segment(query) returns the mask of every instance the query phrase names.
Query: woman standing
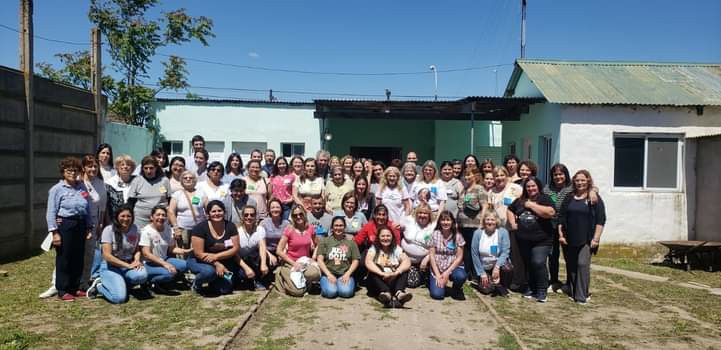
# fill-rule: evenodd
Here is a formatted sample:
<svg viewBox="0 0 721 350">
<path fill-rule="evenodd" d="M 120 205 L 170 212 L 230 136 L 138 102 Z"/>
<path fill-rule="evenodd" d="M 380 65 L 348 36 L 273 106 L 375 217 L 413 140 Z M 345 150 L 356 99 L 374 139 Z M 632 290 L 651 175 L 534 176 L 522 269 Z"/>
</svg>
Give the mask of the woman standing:
<svg viewBox="0 0 721 350">
<path fill-rule="evenodd" d="M 490 193 L 491 203 L 501 221 L 499 226 L 506 226 L 506 208 L 511 205 L 514 200 L 521 196 L 523 190 L 520 185 L 510 182 L 506 168 L 498 165 L 494 170 L 495 182 L 495 186 Z"/>
<path fill-rule="evenodd" d="M 403 186 L 408 192 L 412 197 L 415 190 L 414 188 L 417 181 L 417 171 L 415 163 L 410 162 L 406 162 L 401 169 L 401 173 L 403 177 Z"/>
<path fill-rule="evenodd" d="M 475 231 L 471 242 L 471 255 L 475 271 L 479 274 L 480 278 L 477 284 L 480 292 L 484 294 L 489 294 L 507 297 L 513 275 L 513 266 L 510 260 L 510 253 L 511 249 L 508 231 L 504 228 L 498 226 L 499 220 L 494 211 L 488 211 L 481 215 L 482 228 Z"/>
<path fill-rule="evenodd" d="M 288 219 L 293 202 L 293 184 L 296 178 L 296 175 L 290 171 L 287 160 L 283 157 L 278 157 L 275 161 L 270 180 L 272 192 L 272 198 L 278 199 L 282 206 L 282 216 L 284 220 Z"/>
<path fill-rule="evenodd" d="M 461 160 L 455 159 L 451 161 L 451 162 L 453 170 L 453 176 L 458 179 L 462 181 L 463 181 L 463 164 Z"/>
<path fill-rule="evenodd" d="M 475 155 L 471 154 L 469 154 L 464 158 L 463 162 L 463 166 L 462 173 L 465 174 L 466 169 L 473 167 L 481 169 L 480 168 L 480 163 Z"/>
<path fill-rule="evenodd" d="M 453 176 L 453 165 L 448 161 L 444 161 L 441 165 L 440 169 L 441 177 L 441 181 L 446 191 L 447 200 L 445 208 L 442 210 L 448 210 L 455 217 L 458 213 L 458 205 L 460 196 L 464 189 L 463 183 L 458 179 Z"/>
<path fill-rule="evenodd" d="M 99 161 L 92 155 L 85 155 L 82 160 L 82 181 L 88 193 L 87 199 L 90 204 L 90 212 L 92 221 L 96 227 L 91 238 L 85 241 L 83 272 L 80 283 L 80 287 L 84 290 L 89 287 L 90 280 L 98 239 L 102 232 L 102 228 L 107 221 L 106 214 L 107 202 L 108 204 L 107 190 L 104 182 L 99 176 Z"/>
<path fill-rule="evenodd" d="M 314 196 L 319 196 L 324 197 L 324 179 L 316 174 L 316 168 L 315 159 L 311 158 L 307 158 L 304 162 L 304 173 L 295 180 L 293 187 L 293 196 L 296 204 L 303 206 L 305 212 L 306 211 L 310 210 L 311 204 L 311 198 Z"/>
<path fill-rule="evenodd" d="M 348 155 L 343 156 L 340 161 L 343 171 L 345 175 L 348 179 L 352 180 L 353 172 L 353 165 L 354 161 L 352 156 Z"/>
<path fill-rule="evenodd" d="M 408 283 L 409 287 L 414 288 L 422 284 L 423 280 L 422 272 L 427 271 L 429 259 L 428 250 L 430 247 L 434 224 L 431 219 L 432 212 L 428 204 L 424 203 L 414 210 L 414 215 L 404 217 L 401 222 L 401 228 L 403 232 L 403 238 L 401 241 L 401 247 L 411 260 L 413 272 L 409 279 Z"/>
<path fill-rule="evenodd" d="M 52 244 L 56 249 L 56 271 L 55 286 L 59 298 L 64 301 L 73 301 L 77 297 L 85 296 L 85 292 L 78 288 L 83 272 L 86 241 L 92 238 L 94 225 L 88 191 L 84 184 L 77 179 L 82 166 L 80 160 L 74 157 L 66 157 L 59 163 L 59 171 L 62 179 L 49 190 L 46 215 L 46 220 L 48 227 L 48 232 L 52 234 Z"/>
<path fill-rule="evenodd" d="M 495 167 L 495 166 L 492 160 L 490 159 L 486 159 L 481 163 L 480 168 L 482 173 L 484 174 L 488 173 L 492 173 Z"/>
<path fill-rule="evenodd" d="M 142 168 L 141 175 L 134 178 L 128 191 L 128 203 L 134 207 L 134 211 L 135 223 L 140 227 L 145 227 L 150 221 L 150 212 L 153 207 L 158 206 L 167 206 L 169 198 L 169 182 L 167 178 L 163 176 L 157 161 L 153 156 L 145 156 L 141 163 Z"/>
<path fill-rule="evenodd" d="M 265 290 L 270 281 L 268 280 L 269 274 L 266 256 L 267 252 L 266 247 L 265 231 L 263 227 L 258 225 L 257 212 L 256 208 L 251 206 L 246 206 L 242 208 L 242 224 L 238 226 L 240 248 L 238 252 L 237 262 L 240 267 L 239 274 L 239 279 L 256 290 Z"/>
<path fill-rule="evenodd" d="M 134 221 L 133 210 L 128 206 L 121 206 L 116 212 L 112 225 L 105 227 L 101 237 L 102 259 L 100 266 L 100 283 L 94 283 L 87 293 L 92 297 L 98 292 L 112 304 L 119 304 L 127 301 L 127 291 L 134 286 L 144 284 L 147 280 L 148 275 L 141 260 L 141 254 L 138 248 L 140 235 Z"/>
<path fill-rule="evenodd" d="M 279 261 L 277 249 L 278 244 L 285 230 L 289 226 L 290 222 L 282 217 L 283 213 L 283 208 L 279 199 L 274 198 L 269 201 L 269 216 L 264 219 L 260 222 L 260 226 L 264 229 L 265 233 L 267 264 L 271 272 L 279 265 Z"/>
<path fill-rule="evenodd" d="M 102 143 L 97 147 L 96 154 L 96 158 L 98 159 L 100 166 L 99 170 L 100 174 L 100 178 L 107 181 L 115 175 L 116 171 L 113 166 L 113 157 L 112 146 L 106 143 Z"/>
<path fill-rule="evenodd" d="M 305 293 L 309 284 L 319 281 L 320 277 L 320 270 L 317 265 L 313 260 L 313 252 L 317 242 L 317 238 L 314 233 L 314 226 L 307 224 L 307 214 L 304 208 L 299 205 L 295 205 L 291 210 L 291 219 L 292 225 L 288 226 L 278 244 L 276 251 L 282 262 L 276 277 L 276 283 L 279 289 L 291 296 L 302 297 Z"/>
<path fill-rule="evenodd" d="M 373 161 L 372 165 L 372 169 L 370 181 L 370 192 L 374 193 L 378 193 L 380 188 L 380 184 L 381 184 L 385 168 L 384 162 L 377 161 Z"/>
<path fill-rule="evenodd" d="M 366 176 L 365 167 L 364 163 L 360 160 L 356 160 L 353 164 L 352 169 L 351 178 L 354 182 L 358 177 L 364 177 Z"/>
<path fill-rule="evenodd" d="M 518 170 L 519 179 L 514 182 L 520 185 L 524 181 L 529 177 L 537 177 L 537 165 L 533 161 L 525 160 L 519 163 Z"/>
<path fill-rule="evenodd" d="M 295 174 L 296 178 L 299 178 L 304 172 L 304 161 L 302 157 L 298 156 L 293 156 L 291 159 L 290 163 L 292 170 L 293 174 Z"/>
<path fill-rule="evenodd" d="M 207 179 L 198 183 L 197 185 L 197 189 L 201 196 L 207 198 L 207 200 L 217 200 L 224 201 L 229 193 L 229 185 L 222 181 L 224 170 L 222 163 L 214 160 L 207 168 Z"/>
<path fill-rule="evenodd" d="M 239 273 L 239 268 L 235 259 L 240 247 L 237 228 L 233 223 L 225 220 L 225 206 L 220 200 L 212 200 L 206 206 L 207 220 L 200 223 L 191 230 L 191 238 L 193 254 L 187 261 L 190 271 L 196 275 L 191 289 L 200 295 L 211 294 L 231 294 L 233 290 L 233 277 Z M 208 282 L 208 290 L 202 287 Z"/>
<path fill-rule="evenodd" d="M 341 205 L 341 200 L 346 193 L 353 191 L 353 181 L 345 179 L 341 167 L 332 167 L 330 171 L 331 181 L 327 182 L 325 186 L 325 190 L 326 212 L 332 213 L 342 208 Z"/>
<path fill-rule="evenodd" d="M 507 210 L 507 218 L 510 228 L 514 231 L 523 262 L 525 266 L 528 287 L 523 293 L 524 297 L 534 298 L 539 302 L 547 302 L 546 293 L 548 286 L 548 277 L 547 263 L 552 247 L 554 231 L 551 220 L 555 214 L 552 201 L 549 197 L 541 192 L 543 186 L 540 180 L 533 177 L 529 177 L 525 180 L 523 194 L 510 205 Z"/>
<path fill-rule="evenodd" d="M 226 184 L 230 184 L 234 179 L 240 178 L 244 176 L 242 157 L 238 153 L 232 152 L 229 156 L 226 162 L 225 169 L 225 174 L 223 175 L 222 182 Z"/>
<path fill-rule="evenodd" d="M 352 239 L 361 229 L 367 222 L 367 220 L 364 214 L 358 210 L 358 202 L 353 192 L 348 192 L 343 197 L 341 202 L 342 210 L 338 210 L 334 212 L 333 216 L 339 216 L 345 219 L 346 224 L 345 227 L 345 232 L 348 236 L 348 239 Z"/>
<path fill-rule="evenodd" d="M 355 197 L 358 204 L 358 211 L 362 213 L 368 220 L 376 205 L 375 197 L 374 193 L 370 191 L 369 181 L 364 177 L 360 177 L 355 180 L 353 187 L 353 192 Z"/>
<path fill-rule="evenodd" d="M 171 159 L 170 164 L 170 168 L 167 176 L 169 180 L 170 188 L 170 193 L 171 195 L 177 191 L 182 190 L 182 185 L 181 176 L 185 170 L 185 161 L 184 157 L 176 156 Z"/>
<path fill-rule="evenodd" d="M 455 220 L 450 212 L 446 211 L 442 211 L 439 215 L 437 224 L 432 236 L 429 252 L 431 266 L 432 270 L 430 275 L 429 288 L 431 298 L 438 300 L 443 300 L 445 296 L 445 287 L 448 282 L 452 281 L 451 297 L 455 300 L 465 300 L 462 287 L 467 277 L 466 273 L 463 267 L 463 250 L 466 243 L 461 234 L 457 232 Z"/>
<path fill-rule="evenodd" d="M 261 220 L 267 217 L 268 212 L 267 205 L 269 199 L 272 192 L 272 187 L 265 178 L 261 176 L 261 165 L 260 161 L 254 160 L 248 161 L 248 174 L 245 179 L 246 183 L 246 191 L 250 197 L 255 200 L 257 207 L 257 219 Z"/>
<path fill-rule="evenodd" d="M 172 228 L 174 238 L 178 248 L 183 249 L 182 256 L 189 254 L 192 250 L 190 232 L 196 225 L 206 220 L 203 203 L 207 202 L 207 198 L 202 196 L 204 195 L 196 190 L 196 177 L 195 172 L 185 170 L 181 176 L 182 190 L 174 192 L 171 197 L 168 209 L 168 220 Z"/>
<path fill-rule="evenodd" d="M 396 223 L 400 223 L 402 217 L 409 215 L 411 210 L 410 196 L 407 190 L 400 181 L 401 177 L 401 174 L 398 168 L 390 166 L 384 172 L 379 190 L 376 194 L 376 203 L 379 205 L 384 204 L 388 209 L 389 219 Z"/>
<path fill-rule="evenodd" d="M 187 265 L 185 260 L 174 258 L 173 256 L 185 254 L 185 250 L 176 246 L 175 241 L 168 225 L 166 224 L 167 212 L 164 207 L 154 207 L 151 213 L 151 223 L 144 227 L 141 231 L 139 244 L 144 261 L 144 265 L 151 287 L 156 294 L 177 295 L 177 293 L 170 292 L 167 284 L 173 280 L 177 274 L 183 275 L 187 270 Z"/>
<path fill-rule="evenodd" d="M 472 167 L 467 169 L 464 178 L 465 187 L 461 195 L 462 200 L 458 201 L 458 214 L 457 219 L 463 239 L 467 242 L 472 241 L 474 232 L 481 226 L 480 216 L 485 210 L 489 209 L 489 196 L 487 191 L 478 183 L 482 174 L 478 168 Z M 468 276 L 471 281 L 475 281 L 480 273 L 474 269 L 473 261 L 471 255 L 470 249 L 464 249 L 464 264 Z"/>
<path fill-rule="evenodd" d="M 420 180 L 416 182 L 411 195 L 414 196 L 414 207 L 417 207 L 422 201 L 428 204 L 433 212 L 437 213 L 444 208 L 447 200 L 446 190 L 445 187 L 438 177 L 438 173 L 435 162 L 431 160 L 427 160 L 422 167 L 422 176 Z"/>
<path fill-rule="evenodd" d="M 355 281 L 352 275 L 359 266 L 360 252 L 355 242 L 346 238 L 345 235 L 346 223 L 343 217 L 337 216 L 332 219 L 332 235 L 321 239 L 318 249 L 318 254 L 317 259 L 319 267 L 323 274 L 320 280 L 321 291 L 321 295 L 326 298 L 334 298 L 339 295 L 342 298 L 349 298 L 353 297 L 355 290 Z"/>
<path fill-rule="evenodd" d="M 593 186 L 593 180 L 588 170 L 580 170 L 573 176 L 573 192 L 565 198 L 561 206 L 558 229 L 559 240 L 566 248 L 568 285 L 570 286 L 570 295 L 578 304 L 586 304 L 589 299 L 590 273 L 591 254 L 595 254 L 598 248 L 606 219 L 605 206 L 599 195 L 595 204 L 589 199 L 590 190 Z"/>
<path fill-rule="evenodd" d="M 365 257 L 365 265 L 368 271 L 368 284 L 369 294 L 376 295 L 379 301 L 386 307 L 403 307 L 404 304 L 412 299 L 412 294 L 406 292 L 409 272 L 411 265 L 411 261 L 398 244 L 396 238 L 387 227 L 380 227 L 377 233 L 378 238 L 369 249 Z"/>
<path fill-rule="evenodd" d="M 552 221 L 554 228 L 554 232 L 558 232 L 558 216 L 560 215 L 561 205 L 569 193 L 573 192 L 573 188 L 567 167 L 563 164 L 558 163 L 553 165 L 550 172 L 551 182 L 544 186 L 543 193 L 549 196 L 554 204 L 554 208 L 557 212 Z M 550 282 L 553 290 L 556 291 L 561 288 L 562 284 L 559 278 L 559 262 L 561 253 L 559 239 L 559 235 L 554 235 L 552 250 L 549 262 Z"/>
<path fill-rule="evenodd" d="M 105 179 L 108 198 L 108 217 L 112 218 L 115 217 L 116 210 L 121 206 L 127 203 L 129 196 L 130 185 L 135 177 L 133 174 L 136 164 L 129 155 L 122 155 L 115 158 L 114 165 L 118 173 L 109 179 Z"/>
<path fill-rule="evenodd" d="M 518 174 L 518 166 L 520 161 L 515 155 L 511 154 L 504 157 L 504 162 L 503 164 L 507 172 L 510 182 L 515 182 L 520 178 Z"/>
</svg>

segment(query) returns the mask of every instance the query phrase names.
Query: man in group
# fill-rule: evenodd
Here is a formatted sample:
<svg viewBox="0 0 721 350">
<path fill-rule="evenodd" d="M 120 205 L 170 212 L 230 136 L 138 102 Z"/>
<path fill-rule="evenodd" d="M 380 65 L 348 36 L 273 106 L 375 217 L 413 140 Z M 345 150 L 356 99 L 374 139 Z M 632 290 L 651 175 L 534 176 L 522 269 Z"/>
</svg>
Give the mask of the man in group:
<svg viewBox="0 0 721 350">
<path fill-rule="evenodd" d="M 329 176 L 329 166 L 328 166 L 330 158 L 330 153 L 326 150 L 319 150 L 316 154 L 316 167 L 317 167 L 316 171 L 317 175 L 327 181 Z"/>
<path fill-rule="evenodd" d="M 276 155 L 274 150 L 272 149 L 267 149 L 264 154 L 264 157 L 265 163 L 262 167 L 262 172 L 264 173 L 263 177 L 269 178 L 272 174 L 275 159 Z"/>
<path fill-rule="evenodd" d="M 187 170 L 193 171 L 197 169 L 195 162 L 195 156 L 196 152 L 205 150 L 205 141 L 202 135 L 194 135 L 191 140 L 192 150 L 189 155 L 185 157 L 185 166 Z M 207 163 L 207 156 L 206 161 Z"/>
<path fill-rule="evenodd" d="M 418 158 L 416 152 L 410 150 L 407 154 L 406 158 L 406 162 L 411 162 L 415 164 L 416 166 L 416 173 L 420 176 L 422 173 L 422 168 L 421 164 L 418 163 Z"/>
<path fill-rule="evenodd" d="M 325 211 L 325 201 L 323 197 L 320 196 L 316 196 L 311 199 L 311 211 L 308 213 L 307 218 L 308 224 L 316 226 L 316 235 L 320 237 L 327 236 L 330 231 L 332 216 Z"/>
</svg>

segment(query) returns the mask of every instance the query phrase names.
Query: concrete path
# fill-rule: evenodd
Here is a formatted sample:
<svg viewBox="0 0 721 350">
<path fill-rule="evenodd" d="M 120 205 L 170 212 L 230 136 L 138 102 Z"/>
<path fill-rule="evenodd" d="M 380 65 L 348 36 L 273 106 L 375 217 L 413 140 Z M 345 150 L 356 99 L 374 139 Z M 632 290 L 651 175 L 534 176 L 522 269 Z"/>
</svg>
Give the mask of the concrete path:
<svg viewBox="0 0 721 350">
<path fill-rule="evenodd" d="M 611 267 L 592 264 L 591 268 L 595 271 L 600 271 L 608 273 L 616 274 L 631 278 L 655 282 L 668 282 L 670 278 L 654 275 Z M 706 290 L 710 293 L 716 295 L 721 295 L 721 288 L 713 288 L 703 284 L 692 282 L 670 282 L 675 285 L 686 288 Z"/>
</svg>

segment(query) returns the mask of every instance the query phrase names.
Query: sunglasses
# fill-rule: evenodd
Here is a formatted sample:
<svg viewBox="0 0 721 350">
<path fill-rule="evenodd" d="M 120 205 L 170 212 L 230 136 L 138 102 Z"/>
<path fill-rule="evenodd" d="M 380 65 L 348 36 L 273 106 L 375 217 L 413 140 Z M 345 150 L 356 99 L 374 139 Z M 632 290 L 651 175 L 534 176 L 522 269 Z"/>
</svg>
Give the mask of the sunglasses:
<svg viewBox="0 0 721 350">
<path fill-rule="evenodd" d="M 243 217 L 254 217 L 257 215 L 254 213 L 243 213 Z"/>
<path fill-rule="evenodd" d="M 303 214 L 301 213 L 294 213 L 296 214 L 292 214 L 292 217 L 298 218 L 302 218 L 303 216 Z"/>
</svg>

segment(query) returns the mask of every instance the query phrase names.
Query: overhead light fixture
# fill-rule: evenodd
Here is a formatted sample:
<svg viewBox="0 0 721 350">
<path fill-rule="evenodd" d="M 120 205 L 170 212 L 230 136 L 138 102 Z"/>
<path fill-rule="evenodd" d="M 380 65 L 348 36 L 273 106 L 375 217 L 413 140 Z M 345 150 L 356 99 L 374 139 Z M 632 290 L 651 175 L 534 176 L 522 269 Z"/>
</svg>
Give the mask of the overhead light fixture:
<svg viewBox="0 0 721 350">
<path fill-rule="evenodd" d="M 324 133 L 323 137 L 325 141 L 331 141 L 333 137 L 333 135 L 326 129 L 324 132 Z"/>
</svg>

